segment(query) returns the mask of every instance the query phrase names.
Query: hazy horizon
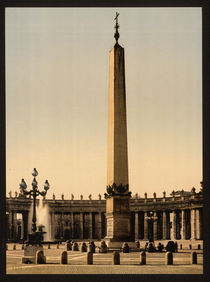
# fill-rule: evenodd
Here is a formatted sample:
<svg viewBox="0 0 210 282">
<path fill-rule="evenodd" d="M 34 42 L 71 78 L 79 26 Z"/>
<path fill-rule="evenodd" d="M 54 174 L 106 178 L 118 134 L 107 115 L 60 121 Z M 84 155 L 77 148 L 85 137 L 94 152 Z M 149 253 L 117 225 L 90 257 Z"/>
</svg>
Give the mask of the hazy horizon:
<svg viewBox="0 0 210 282">
<path fill-rule="evenodd" d="M 62 194 L 69 200 L 74 193 L 74 199 L 78 199 L 81 193 L 86 200 L 91 192 L 93 199 L 97 199 L 99 193 L 103 196 L 106 190 L 108 117 L 109 52 L 114 44 L 114 18 L 117 10 L 120 14 L 119 19 L 120 45 L 125 48 L 125 64 L 126 88 L 128 144 L 129 185 L 133 195 L 137 193 L 143 198 L 146 191 L 151 198 L 155 191 L 160 198 L 164 189 L 168 196 L 172 190 L 190 190 L 194 186 L 199 192 L 202 179 L 202 8 L 6 8 L 6 166 L 7 196 L 9 191 L 19 191 L 19 183 L 23 177 L 31 189 L 32 171 L 35 166 L 39 173 L 37 178 L 40 190 L 48 178 L 51 187 L 46 198 L 51 198 L 54 192 L 58 200 Z"/>
</svg>

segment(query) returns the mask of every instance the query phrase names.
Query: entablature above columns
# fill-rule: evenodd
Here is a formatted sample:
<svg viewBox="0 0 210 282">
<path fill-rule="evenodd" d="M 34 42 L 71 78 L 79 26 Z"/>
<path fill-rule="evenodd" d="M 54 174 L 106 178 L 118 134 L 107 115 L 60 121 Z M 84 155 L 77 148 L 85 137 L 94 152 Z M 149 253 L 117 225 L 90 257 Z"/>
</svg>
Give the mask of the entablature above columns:
<svg viewBox="0 0 210 282">
<path fill-rule="evenodd" d="M 189 197 L 185 197 L 185 198 L 186 199 L 176 198 L 172 200 L 172 196 L 171 198 L 167 198 L 166 197 L 164 201 L 162 201 L 163 198 L 156 199 L 156 201 L 152 201 L 151 199 L 142 199 L 134 200 L 132 199 L 130 203 L 130 210 L 133 211 L 152 211 L 150 210 L 158 211 L 163 210 L 161 211 L 168 210 L 177 210 L 197 208 L 202 208 L 203 206 L 203 199 L 204 198 L 199 195 L 199 197 L 193 199 Z"/>
<path fill-rule="evenodd" d="M 158 211 L 173 210 L 194 209 L 192 208 L 198 209 L 203 207 L 203 195 L 197 194 L 192 197 L 175 197 L 155 198 L 155 202 L 153 198 L 140 198 L 136 199 L 132 198 L 130 200 L 130 208 L 131 212 L 140 211 Z M 50 212 L 57 212 L 68 213 L 72 212 L 76 213 L 81 212 L 106 212 L 106 200 L 62 200 L 46 199 L 42 202 L 48 205 Z M 32 199 L 26 198 L 19 197 L 15 198 L 6 198 L 6 211 L 10 211 L 12 210 L 18 212 L 29 211 L 31 207 L 32 203 Z"/>
</svg>

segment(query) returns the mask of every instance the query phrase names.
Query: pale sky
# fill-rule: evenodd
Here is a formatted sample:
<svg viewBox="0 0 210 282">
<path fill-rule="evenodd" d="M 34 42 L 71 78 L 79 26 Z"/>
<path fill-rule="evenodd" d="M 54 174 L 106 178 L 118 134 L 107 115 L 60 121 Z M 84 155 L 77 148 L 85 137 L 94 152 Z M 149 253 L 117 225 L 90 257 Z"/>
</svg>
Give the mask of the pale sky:
<svg viewBox="0 0 210 282">
<path fill-rule="evenodd" d="M 154 191 L 160 197 L 165 189 L 168 196 L 172 190 L 190 190 L 194 185 L 199 192 L 202 178 L 202 23 L 202 8 L 6 8 L 6 144 L 7 192 L 18 190 L 21 178 L 25 179 L 31 189 L 33 167 L 36 167 L 39 172 L 37 179 L 42 190 L 45 179 L 48 179 L 51 185 L 47 198 L 51 198 L 54 191 L 57 199 L 64 193 L 65 199 L 70 199 L 72 192 L 77 200 L 82 193 L 85 200 L 91 192 L 93 199 L 97 199 L 99 193 L 103 195 L 106 189 L 107 157 L 109 53 L 114 44 L 114 19 L 116 11 L 120 12 L 119 20 L 120 28 L 120 37 L 119 42 L 125 49 L 128 144 L 129 183 L 133 196 L 136 192 L 143 198 L 146 191 L 151 198 Z"/>
</svg>

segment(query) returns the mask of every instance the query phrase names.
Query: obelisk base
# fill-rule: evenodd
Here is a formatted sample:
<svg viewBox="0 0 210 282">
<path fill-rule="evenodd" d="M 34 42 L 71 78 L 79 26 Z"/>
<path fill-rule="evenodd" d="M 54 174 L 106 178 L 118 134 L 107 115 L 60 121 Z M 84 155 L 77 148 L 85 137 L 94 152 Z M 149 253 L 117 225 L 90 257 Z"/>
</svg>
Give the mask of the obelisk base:
<svg viewBox="0 0 210 282">
<path fill-rule="evenodd" d="M 111 213 L 106 213 L 107 225 L 107 236 L 104 238 L 108 247 L 109 250 L 121 250 L 124 242 L 128 242 L 130 248 L 135 249 L 136 249 L 136 245 L 135 242 L 131 241 L 130 232 L 130 213 L 128 212 L 126 213 L 115 212 Z"/>
<path fill-rule="evenodd" d="M 107 235 L 105 239 L 109 240 L 110 241 L 126 241 L 130 240 L 130 213 L 127 213 L 113 212 L 111 213 L 106 213 L 107 225 Z"/>
<path fill-rule="evenodd" d="M 117 195 L 106 199 L 106 212 L 107 230 L 107 234 L 105 238 L 106 241 L 113 242 L 121 242 L 130 241 L 130 211 L 129 207 L 130 197 L 129 195 Z"/>
</svg>

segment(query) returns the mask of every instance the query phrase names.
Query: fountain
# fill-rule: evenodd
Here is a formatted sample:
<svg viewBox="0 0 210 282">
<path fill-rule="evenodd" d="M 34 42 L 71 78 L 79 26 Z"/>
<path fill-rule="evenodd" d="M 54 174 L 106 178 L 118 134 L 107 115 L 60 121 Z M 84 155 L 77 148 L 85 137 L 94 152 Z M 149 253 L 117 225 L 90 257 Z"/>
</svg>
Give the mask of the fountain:
<svg viewBox="0 0 210 282">
<path fill-rule="evenodd" d="M 44 203 L 43 199 L 41 199 L 37 208 L 37 226 L 43 226 L 43 231 L 46 232 L 44 235 L 43 241 L 51 241 L 50 228 L 50 221 L 48 205 Z"/>
<path fill-rule="evenodd" d="M 45 200 L 41 199 L 40 200 L 36 202 L 36 206 L 37 222 L 37 226 L 39 229 L 39 226 L 43 226 L 43 231 L 45 232 L 43 235 L 43 240 L 44 242 L 48 242 L 52 240 L 51 239 L 50 220 L 48 204 L 44 203 L 44 201 Z M 29 212 L 28 223 L 28 232 L 29 234 L 31 232 L 32 224 L 32 222 L 33 206 L 32 204 Z"/>
</svg>

